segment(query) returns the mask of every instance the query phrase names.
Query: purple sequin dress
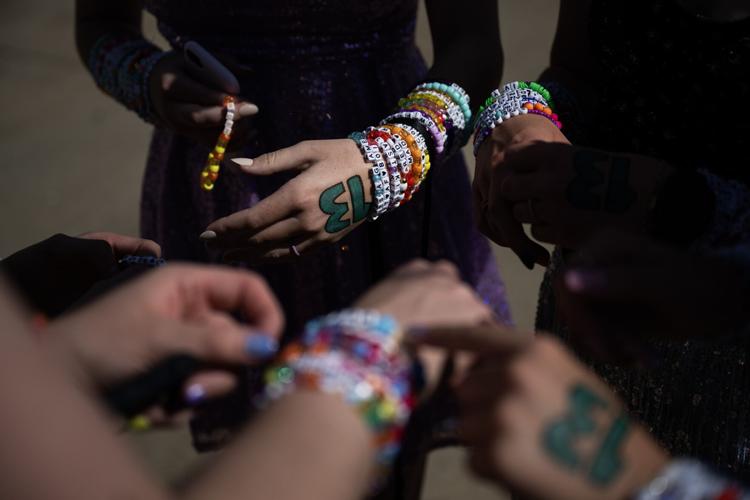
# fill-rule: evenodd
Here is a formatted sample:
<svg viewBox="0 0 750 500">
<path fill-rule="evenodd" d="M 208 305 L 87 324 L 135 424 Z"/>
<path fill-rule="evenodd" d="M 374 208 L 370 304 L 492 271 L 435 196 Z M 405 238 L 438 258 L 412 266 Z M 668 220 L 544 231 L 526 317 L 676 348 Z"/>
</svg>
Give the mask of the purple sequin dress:
<svg viewBox="0 0 750 500">
<path fill-rule="evenodd" d="M 240 78 L 243 97 L 259 106 L 261 113 L 252 119 L 254 133 L 243 154 L 249 158 L 309 139 L 342 138 L 379 121 L 426 75 L 426 65 L 414 42 L 417 0 L 358 2 L 339 0 L 247 0 L 243 1 L 149 0 L 145 6 L 158 18 L 160 31 L 176 49 L 187 40 L 195 40 L 212 53 L 235 56 L 249 71 L 249 76 Z M 466 166 L 459 154 L 432 170 L 430 221 L 425 220 L 425 188 L 410 203 L 373 223 L 362 225 L 338 243 L 291 264 L 277 264 L 258 269 L 268 280 L 286 310 L 289 332 L 297 331 L 304 322 L 317 315 L 348 306 L 361 293 L 395 267 L 421 255 L 423 228 L 429 222 L 429 259 L 447 258 L 459 266 L 463 277 L 490 304 L 502 321 L 511 321 L 504 290 L 490 247 L 474 227 Z M 161 243 L 166 258 L 205 262 L 216 258 L 208 253 L 198 236 L 212 220 L 251 206 L 278 189 L 289 176 L 251 177 L 226 165 L 212 193 L 200 191 L 198 178 L 210 148 L 161 128 L 153 136 L 144 183 L 141 221 L 143 235 Z"/>
</svg>

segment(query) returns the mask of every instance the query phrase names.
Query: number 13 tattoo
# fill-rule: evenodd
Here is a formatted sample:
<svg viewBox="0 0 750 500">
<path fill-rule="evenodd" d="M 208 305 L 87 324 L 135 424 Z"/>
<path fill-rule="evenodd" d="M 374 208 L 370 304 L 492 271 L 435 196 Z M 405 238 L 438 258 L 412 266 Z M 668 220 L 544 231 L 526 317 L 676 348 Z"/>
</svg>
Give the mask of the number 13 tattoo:
<svg viewBox="0 0 750 500">
<path fill-rule="evenodd" d="M 606 429 L 597 449 L 589 456 L 583 456 L 575 447 L 575 442 L 587 437 L 595 438 L 603 433 L 591 414 L 597 409 L 604 410 L 608 409 L 608 403 L 584 385 L 578 384 L 572 388 L 569 394 L 569 412 L 560 419 L 552 423 L 543 431 L 543 447 L 556 461 L 574 471 L 585 471 L 592 482 L 600 486 L 605 486 L 617 477 L 622 468 L 621 448 L 629 431 L 629 420 L 623 412 L 614 418 Z"/>
<path fill-rule="evenodd" d="M 319 206 L 322 212 L 329 216 L 325 225 L 325 231 L 330 234 L 335 234 L 347 228 L 351 225 L 359 223 L 366 218 L 369 212 L 371 204 L 366 202 L 363 182 L 358 174 L 349 178 L 346 182 L 350 195 L 351 209 L 350 208 L 350 203 L 346 201 L 337 201 L 346 190 L 342 181 L 324 190 L 321 194 L 319 200 Z M 349 219 L 345 219 L 351 210 L 352 214 Z"/>
</svg>

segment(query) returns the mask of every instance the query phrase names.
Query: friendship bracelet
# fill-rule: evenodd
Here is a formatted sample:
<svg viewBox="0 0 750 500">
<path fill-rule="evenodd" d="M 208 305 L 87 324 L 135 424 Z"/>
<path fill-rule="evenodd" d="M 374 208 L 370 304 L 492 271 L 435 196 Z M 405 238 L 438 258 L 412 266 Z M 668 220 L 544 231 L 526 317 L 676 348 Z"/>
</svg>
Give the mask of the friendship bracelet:
<svg viewBox="0 0 750 500">
<path fill-rule="evenodd" d="M 480 109 L 478 118 L 475 124 L 474 147 L 474 155 L 477 156 L 480 147 L 495 127 L 507 120 L 526 114 L 535 114 L 547 118 L 560 130 L 563 126 L 554 110 L 550 92 L 540 84 L 533 82 L 511 82 L 498 89 L 494 90 Z"/>
<path fill-rule="evenodd" d="M 236 107 L 236 101 L 234 97 L 230 96 L 226 96 L 224 100 L 224 107 L 226 110 L 225 122 L 223 131 L 220 135 L 214 148 L 209 154 L 205 165 L 200 176 L 200 186 L 205 191 L 211 191 L 214 187 L 219 175 L 221 163 L 223 161 L 227 146 L 231 139 L 233 130 Z"/>
<path fill-rule="evenodd" d="M 276 361 L 265 373 L 265 390 L 255 400 L 256 406 L 261 408 L 297 390 L 310 390 L 329 394 L 339 397 L 359 414 L 373 434 L 373 445 L 377 448 L 378 483 L 384 479 L 399 450 L 402 433 L 415 403 L 411 379 L 412 363 L 401 349 L 402 330 L 392 317 L 369 311 L 350 310 L 329 315 L 309 322 L 299 340 L 286 346 Z"/>
<path fill-rule="evenodd" d="M 90 51 L 88 59 L 88 67 L 98 87 L 129 109 L 136 112 L 140 118 L 153 124 L 155 118 L 150 96 L 149 83 L 150 75 L 155 65 L 166 53 L 143 38 L 106 34 L 95 42 Z"/>
<path fill-rule="evenodd" d="M 421 84 L 398 103 L 399 109 L 381 121 L 379 127 L 370 127 L 363 132 L 352 133 L 349 137 L 356 142 L 366 162 L 371 164 L 370 176 L 373 184 L 373 203 L 369 217 L 371 221 L 410 200 L 425 179 L 435 158 L 452 151 L 456 145 L 460 145 L 472 116 L 468 95 L 459 85 L 433 82 Z"/>
</svg>

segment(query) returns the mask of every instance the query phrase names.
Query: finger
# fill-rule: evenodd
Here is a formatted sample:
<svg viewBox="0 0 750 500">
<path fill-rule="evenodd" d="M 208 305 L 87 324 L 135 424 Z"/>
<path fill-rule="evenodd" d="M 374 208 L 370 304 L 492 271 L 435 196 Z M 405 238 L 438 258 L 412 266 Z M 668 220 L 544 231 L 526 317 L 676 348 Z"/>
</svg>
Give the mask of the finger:
<svg viewBox="0 0 750 500">
<path fill-rule="evenodd" d="M 491 228 L 502 235 L 508 245 L 519 257 L 527 268 L 532 269 L 535 262 L 546 266 L 549 261 L 549 253 L 540 245 L 531 240 L 524 231 L 522 225 L 513 218 L 512 208 L 500 195 L 498 182 L 502 182 L 502 176 L 493 177 L 492 197 L 489 201 L 488 211 L 490 218 L 488 222 Z"/>
<path fill-rule="evenodd" d="M 313 162 L 318 158 L 313 141 L 305 141 L 293 146 L 264 154 L 254 159 L 250 162 L 236 162 L 244 172 L 256 175 L 269 175 L 283 171 L 296 170 L 304 170 Z"/>
<path fill-rule="evenodd" d="M 559 243 L 559 237 L 558 233 L 553 225 L 541 223 L 537 222 L 538 223 L 533 223 L 531 227 L 531 234 L 534 239 L 538 241 L 548 243 L 555 244 Z"/>
<path fill-rule="evenodd" d="M 547 176 L 535 173 L 528 173 L 526 174 L 519 174 L 509 175 L 504 178 L 500 186 L 500 194 L 506 200 L 512 202 L 517 202 L 529 199 L 548 199 L 553 193 L 554 188 L 548 180 Z"/>
<path fill-rule="evenodd" d="M 467 351 L 482 354 L 513 354 L 527 347 L 533 338 L 533 334 L 523 332 L 499 325 L 467 327 L 456 326 L 436 327 L 424 329 L 416 329 L 409 332 L 405 339 L 406 344 L 417 345 L 429 345 L 455 351 Z"/>
<path fill-rule="evenodd" d="M 165 90 L 164 94 L 169 100 L 192 104 L 202 107 L 223 107 L 223 105 L 226 94 L 212 89 L 184 74 L 180 74 L 170 81 Z"/>
<path fill-rule="evenodd" d="M 315 232 L 306 230 L 301 221 L 296 217 L 292 217 L 278 222 L 255 234 L 248 239 L 248 244 L 253 246 L 266 248 L 266 249 L 282 247 L 292 240 L 299 241 L 304 236 L 308 237 Z"/>
<path fill-rule="evenodd" d="M 275 337 L 281 333 L 284 322 L 280 306 L 264 279 L 256 274 L 245 270 L 214 267 L 200 267 L 180 265 L 167 266 L 164 272 L 169 271 L 181 276 L 181 288 L 185 294 L 191 294 L 191 300 L 184 300 L 185 304 L 195 303 L 197 294 L 212 308 L 220 312 L 240 312 L 253 329 Z"/>
<path fill-rule="evenodd" d="M 488 223 L 493 233 L 501 234 L 504 241 L 509 248 L 515 253 L 528 269 L 533 269 L 535 263 L 546 266 L 549 262 L 550 256 L 546 249 L 529 238 L 524 231 L 522 225 L 514 219 L 509 207 L 504 207 L 499 210 L 490 206 L 490 213 L 494 216 L 488 219 Z"/>
<path fill-rule="evenodd" d="M 210 224 L 200 237 L 211 247 L 224 248 L 237 248 L 246 246 L 251 236 L 293 215 L 295 211 L 290 184 L 286 183 L 280 189 L 251 208 L 237 212 L 217 220 Z"/>
<path fill-rule="evenodd" d="M 168 118 L 179 131 L 190 130 L 198 128 L 201 129 L 218 128 L 224 125 L 224 108 L 220 106 L 206 107 L 193 104 L 177 104 L 171 108 Z"/>
<path fill-rule="evenodd" d="M 433 269 L 438 272 L 448 277 L 455 279 L 460 279 L 460 273 L 457 267 L 451 262 L 447 260 L 439 260 L 433 264 Z"/>
<path fill-rule="evenodd" d="M 151 240 L 135 237 L 105 232 L 93 232 L 80 235 L 79 238 L 94 240 L 102 240 L 107 242 L 113 250 L 114 254 L 119 257 L 126 255 L 136 255 L 161 257 L 161 247 L 155 242 Z"/>
<path fill-rule="evenodd" d="M 228 252 L 224 255 L 224 261 L 229 262 L 269 263 L 281 263 L 294 261 L 304 257 L 312 252 L 325 243 L 317 238 L 310 238 L 298 243 L 292 243 L 287 246 L 279 247 L 259 253 L 251 250 L 236 250 Z"/>
<path fill-rule="evenodd" d="M 235 375 L 225 371 L 203 371 L 189 378 L 185 383 L 183 387 L 183 396 L 187 404 L 191 406 L 197 406 L 211 399 L 226 395 L 233 391 L 237 386 L 237 380 Z"/>
</svg>

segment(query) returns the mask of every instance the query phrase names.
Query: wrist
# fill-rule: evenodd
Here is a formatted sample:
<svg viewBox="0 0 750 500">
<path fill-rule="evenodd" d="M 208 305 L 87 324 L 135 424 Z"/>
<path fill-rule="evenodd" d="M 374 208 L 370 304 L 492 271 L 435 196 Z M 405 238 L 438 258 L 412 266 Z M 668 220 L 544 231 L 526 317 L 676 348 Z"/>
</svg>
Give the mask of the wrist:
<svg viewBox="0 0 750 500">
<path fill-rule="evenodd" d="M 264 392 L 256 401 L 257 406 L 264 407 L 269 403 L 300 391 L 320 392 L 339 399 L 357 414 L 370 430 L 376 449 L 377 464 L 381 472 L 385 472 L 393 461 L 399 449 L 401 433 L 410 415 L 414 400 L 411 388 L 411 362 L 401 349 L 401 331 L 394 318 L 374 312 L 361 310 L 349 310 L 325 316 L 309 322 L 299 340 L 287 346 L 265 375 L 266 386 Z"/>
</svg>

